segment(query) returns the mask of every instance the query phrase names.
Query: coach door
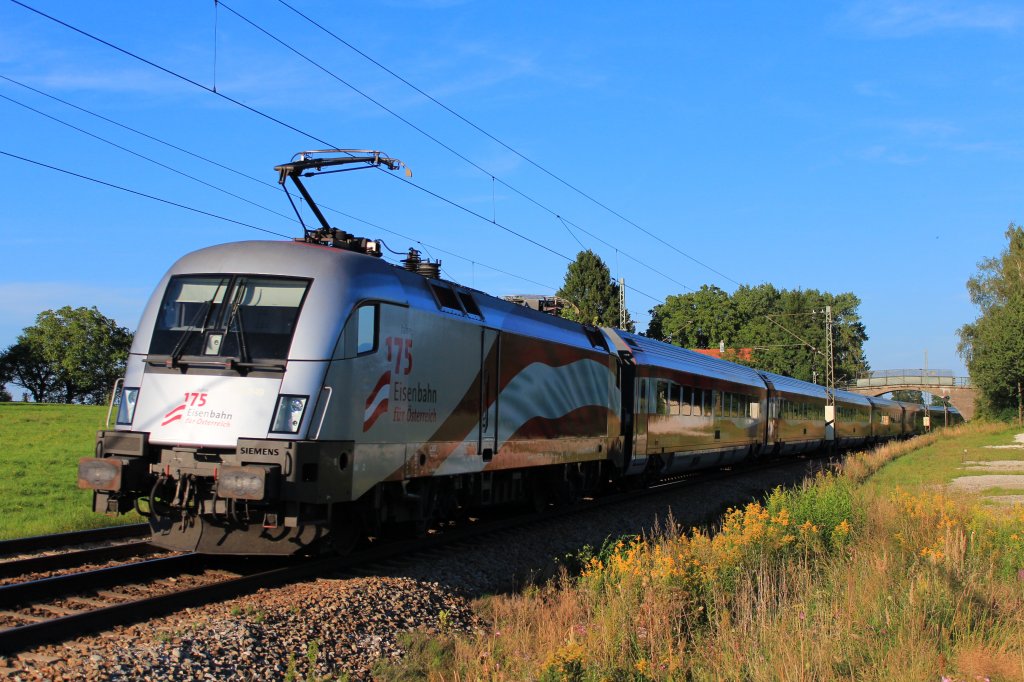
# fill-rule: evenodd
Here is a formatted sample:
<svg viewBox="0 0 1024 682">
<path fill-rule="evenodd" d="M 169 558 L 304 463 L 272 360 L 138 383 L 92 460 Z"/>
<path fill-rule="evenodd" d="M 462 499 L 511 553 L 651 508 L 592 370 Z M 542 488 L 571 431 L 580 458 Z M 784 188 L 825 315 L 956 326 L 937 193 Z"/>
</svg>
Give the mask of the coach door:
<svg viewBox="0 0 1024 682">
<path fill-rule="evenodd" d="M 647 448 L 647 435 L 649 404 L 648 386 L 649 382 L 647 378 L 636 378 L 634 401 L 634 426 L 632 455 L 632 462 L 635 466 L 639 462 L 646 462 Z"/>
<path fill-rule="evenodd" d="M 499 377 L 500 339 L 498 330 L 483 328 L 481 339 L 481 376 L 480 388 L 481 392 L 479 430 L 479 451 L 484 462 L 489 462 L 497 451 L 498 401 Z"/>
</svg>

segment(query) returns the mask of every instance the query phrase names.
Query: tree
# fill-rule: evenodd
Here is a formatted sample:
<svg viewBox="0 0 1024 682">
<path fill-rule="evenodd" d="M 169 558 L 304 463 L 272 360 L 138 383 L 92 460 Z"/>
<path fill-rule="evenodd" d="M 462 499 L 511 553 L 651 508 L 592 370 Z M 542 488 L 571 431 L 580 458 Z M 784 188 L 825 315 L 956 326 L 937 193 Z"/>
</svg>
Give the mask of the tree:
<svg viewBox="0 0 1024 682">
<path fill-rule="evenodd" d="M 55 373 L 46 361 L 37 345 L 22 341 L 19 336 L 19 342 L 7 349 L 0 357 L 0 373 L 8 377 L 8 382 L 27 390 L 34 402 L 59 402 L 61 398 Z"/>
<path fill-rule="evenodd" d="M 915 403 L 919 404 L 923 404 L 924 400 L 922 392 L 917 390 L 895 390 L 890 393 L 889 399 L 898 401 Z"/>
<path fill-rule="evenodd" d="M 858 314 L 859 300 L 853 293 L 832 294 L 815 290 L 779 290 L 769 283 L 756 286 L 742 285 L 731 295 L 715 286 L 703 286 L 695 292 L 670 297 L 654 308 L 647 335 L 689 348 L 715 348 L 723 340 L 728 348 L 753 348 L 752 360 L 744 364 L 809 381 L 823 382 L 825 373 L 825 306 L 832 306 L 835 373 L 838 381 L 854 378 L 867 367 L 862 347 L 868 336 Z"/>
<path fill-rule="evenodd" d="M 10 371 L 2 360 L 5 354 L 0 354 L 0 402 L 8 402 L 13 399 L 9 391 L 7 390 L 6 385 L 11 382 L 12 378 Z"/>
<path fill-rule="evenodd" d="M 718 347 L 720 341 L 725 340 L 728 345 L 735 336 L 736 329 L 732 303 L 729 294 L 716 286 L 703 285 L 698 291 L 668 297 L 664 304 L 660 304 L 651 310 L 652 317 L 648 330 L 648 336 L 689 348 L 705 348 Z"/>
<path fill-rule="evenodd" d="M 559 289 L 556 295 L 568 302 L 560 314 L 564 318 L 590 325 L 618 327 L 620 322 L 619 287 L 612 279 L 609 268 L 597 254 L 590 250 L 578 252 L 576 259 L 568 266 L 563 286 Z M 634 326 L 627 312 L 626 319 L 626 329 L 631 332 Z"/>
<path fill-rule="evenodd" d="M 37 316 L 35 325 L 25 328 L 15 344 L 0 356 L 0 374 L 11 376 L 11 382 L 28 390 L 37 402 L 78 402 L 95 404 L 105 402 L 117 378 L 123 374 L 132 338 L 131 332 L 103 315 L 95 308 L 65 306 L 55 311 L 46 309 Z"/>
<path fill-rule="evenodd" d="M 978 264 L 979 273 L 967 281 L 967 288 L 972 302 L 980 308 L 980 315 L 974 322 L 963 325 L 958 331 L 959 338 L 958 351 L 964 359 L 973 382 L 980 391 L 979 414 L 995 417 L 1007 417 L 1018 413 L 1021 397 L 1021 386 L 1024 382 L 1024 323 L 1024 228 L 1010 223 L 1006 231 L 1007 247 L 998 258 L 987 258 Z"/>
</svg>

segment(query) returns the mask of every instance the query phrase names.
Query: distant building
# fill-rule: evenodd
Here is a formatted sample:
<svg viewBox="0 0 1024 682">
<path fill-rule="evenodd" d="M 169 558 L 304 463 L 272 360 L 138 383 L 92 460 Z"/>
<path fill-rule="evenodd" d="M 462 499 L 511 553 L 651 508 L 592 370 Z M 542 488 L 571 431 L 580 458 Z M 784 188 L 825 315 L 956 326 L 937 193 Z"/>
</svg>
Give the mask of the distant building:
<svg viewBox="0 0 1024 682">
<path fill-rule="evenodd" d="M 548 314 L 559 315 L 564 306 L 565 301 L 558 296 L 519 294 L 517 295 L 508 295 L 501 297 L 505 300 L 515 304 L 531 308 Z"/>
<path fill-rule="evenodd" d="M 752 360 L 753 348 L 727 348 L 725 349 L 715 348 L 709 349 L 690 349 L 696 352 L 709 356 L 730 361 L 734 361 L 739 360 L 748 362 Z"/>
</svg>

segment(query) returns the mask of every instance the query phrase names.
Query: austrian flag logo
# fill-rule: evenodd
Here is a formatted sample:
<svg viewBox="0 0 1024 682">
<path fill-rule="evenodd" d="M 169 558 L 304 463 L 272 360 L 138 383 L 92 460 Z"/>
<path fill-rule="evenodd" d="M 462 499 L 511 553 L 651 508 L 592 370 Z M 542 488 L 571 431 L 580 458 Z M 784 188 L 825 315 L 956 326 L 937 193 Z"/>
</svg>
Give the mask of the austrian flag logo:
<svg viewBox="0 0 1024 682">
<path fill-rule="evenodd" d="M 164 416 L 164 420 L 161 424 L 161 426 L 166 426 L 171 423 L 182 419 L 186 405 L 183 403 L 173 409 Z"/>
<path fill-rule="evenodd" d="M 380 416 L 388 411 L 389 407 L 389 399 L 391 391 L 391 372 L 389 369 L 381 376 L 373 390 L 367 398 L 364 416 L 363 431 L 366 432 L 373 426 Z"/>
</svg>

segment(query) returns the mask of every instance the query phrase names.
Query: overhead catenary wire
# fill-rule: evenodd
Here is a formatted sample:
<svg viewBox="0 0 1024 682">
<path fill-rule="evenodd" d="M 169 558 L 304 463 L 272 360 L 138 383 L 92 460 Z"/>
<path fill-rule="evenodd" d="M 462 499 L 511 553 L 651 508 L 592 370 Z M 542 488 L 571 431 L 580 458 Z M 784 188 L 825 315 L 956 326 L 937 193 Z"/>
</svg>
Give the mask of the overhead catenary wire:
<svg viewBox="0 0 1024 682">
<path fill-rule="evenodd" d="M 125 192 L 213 218 L 288 239 L 289 236 L 272 230 L 247 223 L 224 216 L 149 194 L 120 185 L 31 159 L 0 149 L 0 154 L 18 160 L 65 174 Z"/>
<path fill-rule="evenodd" d="M 573 227 L 610 248 L 621 252 L 621 249 L 575 223 L 566 219 L 553 209 L 543 204 L 516 187 L 503 180 L 428 132 L 313 59 L 252 20 L 233 9 L 221 0 L 218 3 L 241 20 L 300 58 L 337 81 L 474 168 L 492 179 L 492 191 L 493 183 L 498 182 L 524 199 L 566 224 Z M 390 175 L 388 176 L 401 180 L 473 215 L 478 218 L 489 222 L 507 231 L 511 230 L 496 221 L 496 214 L 493 210 L 490 220 L 482 214 L 471 210 L 402 177 Z M 687 290 L 694 290 L 689 286 L 683 283 L 622 250 L 632 261 Z M 539 247 L 554 252 L 549 247 L 516 232 L 512 231 L 515 235 L 530 242 Z M 557 253 L 570 262 L 572 259 Z M 692 260 L 699 262 L 687 255 Z"/>
<path fill-rule="evenodd" d="M 9 0 L 14 4 L 123 54 L 159 70 L 164 73 L 221 98 L 273 122 L 331 148 L 337 147 L 320 137 L 296 127 L 258 109 L 163 66 L 55 17 L 18 0 Z M 569 262 L 573 259 L 500 223 L 420 185 L 410 182 L 405 178 L 387 173 L 388 177 L 396 178 L 446 203 L 512 234 Z M 642 266 L 688 289 L 690 288 L 622 250 L 623 254 Z M 582 232 L 590 233 L 577 226 Z M 661 299 L 650 297 L 657 301 Z"/>
<path fill-rule="evenodd" d="M 277 190 L 277 185 L 260 179 L 223 164 L 217 161 L 156 137 L 138 129 L 127 125 L 46 92 L 4 75 L 0 73 L 0 79 L 4 80 L 77 110 L 170 148 L 235 174 L 271 188 Z"/>
<path fill-rule="evenodd" d="M 274 231 L 180 203 L 82 174 L 52 165 L 31 159 L 0 149 L 0 155 L 38 166 L 121 191 L 213 218 L 287 239 L 289 236 Z M 528 282 L 549 288 L 553 288 L 535 281 L 513 275 L 497 268 L 491 268 L 485 264 L 471 261 L 484 267 L 488 267 L 498 272 L 521 279 Z M 384 228 L 379 228 L 392 233 L 399 234 Z M 437 249 L 441 252 L 448 253 L 442 249 Z M 449 254 L 457 257 L 464 258 L 455 254 Z"/>
<path fill-rule="evenodd" d="M 154 142 L 168 147 L 232 173 L 277 192 L 278 186 L 255 177 L 184 148 L 68 101 L 0 74 L 0 78 L 79 111 L 141 136 Z M 320 204 L 323 209 L 361 223 L 378 230 L 400 237 L 423 247 L 436 250 L 447 255 L 510 277 L 554 291 L 557 287 L 521 276 L 443 248 L 431 245 L 420 240 L 331 207 L 325 204 Z M 129 153 L 137 154 L 131 150 L 65 122 L 57 118 L 0 94 L 0 96 L 46 117 L 61 123 L 78 132 L 103 141 Z M 174 172 L 190 177 L 178 170 L 144 156 L 142 157 Z M 296 218 L 283 214 L 278 214 L 296 223 Z M 203 184 L 213 186 L 204 181 L 196 179 Z M 272 209 L 265 209 L 275 213 Z"/>
<path fill-rule="evenodd" d="M 9 0 L 13 3 L 69 29 L 161 71 L 243 108 L 264 118 L 311 139 L 329 148 L 338 148 L 338 146 L 312 133 L 303 130 L 241 101 L 224 94 L 183 75 L 123 48 L 17 0 Z M 407 184 L 489 223 L 568 261 L 572 259 L 498 222 L 493 221 L 478 213 L 421 185 L 405 180 Z M 396 177 L 389 173 L 387 177 Z"/>
<path fill-rule="evenodd" d="M 311 24 L 383 70 L 485 136 L 576 193 L 625 222 L 699 265 L 739 286 L 739 282 L 678 248 L 635 222 L 546 168 L 451 108 L 394 71 L 373 58 L 307 15 L 301 12 L 284 0 L 278 0 L 278 2 Z M 505 186 L 518 193 L 516 189 L 499 180 Z"/>
<path fill-rule="evenodd" d="M 18 0 L 9 0 L 14 4 L 77 33 L 182 81 L 223 99 L 265 119 L 331 148 L 337 147 L 323 138 L 288 123 L 259 109 L 211 88 L 188 77 L 108 41 Z M 524 235 L 478 213 L 425 187 L 410 182 L 404 178 L 388 174 L 389 177 L 396 177 L 425 193 L 531 243 L 567 261 L 572 259 Z M 167 203 L 175 204 L 156 197 L 84 176 L 69 172 L 70 174 L 145 196 Z M 623 255 L 680 285 L 689 288 L 623 251 Z M 656 301 L 662 300 L 636 289 L 636 291 Z M 210 215 L 248 226 L 247 224 L 211 214 Z M 577 226 L 582 232 L 588 232 Z"/>
<path fill-rule="evenodd" d="M 1 98 L 78 132 L 116 148 L 195 182 L 288 220 L 297 222 L 295 218 L 241 196 L 232 192 L 177 169 L 157 160 L 147 156 L 53 116 L 0 93 Z"/>
<path fill-rule="evenodd" d="M 220 163 L 156 136 L 125 124 L 87 109 L 80 105 L 0 74 L 0 79 L 7 81 L 65 105 L 71 108 L 171 148 L 176 151 L 253 181 L 276 192 L 280 189 L 275 183 L 271 183 Z M 428 249 L 432 249 L 438 252 L 505 275 L 517 280 L 555 291 L 557 287 L 532 280 L 523 276 L 449 250 L 434 246 L 384 226 L 334 208 L 325 204 L 320 204 L 325 210 L 380 230 Z M 92 136 L 92 134 L 77 127 L 68 125 L 74 130 Z M 290 220 L 298 222 L 295 218 L 285 215 Z M 49 118 L 56 118 L 43 114 Z"/>
</svg>

